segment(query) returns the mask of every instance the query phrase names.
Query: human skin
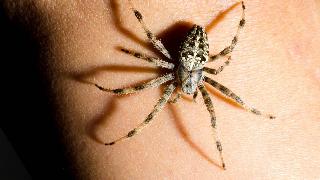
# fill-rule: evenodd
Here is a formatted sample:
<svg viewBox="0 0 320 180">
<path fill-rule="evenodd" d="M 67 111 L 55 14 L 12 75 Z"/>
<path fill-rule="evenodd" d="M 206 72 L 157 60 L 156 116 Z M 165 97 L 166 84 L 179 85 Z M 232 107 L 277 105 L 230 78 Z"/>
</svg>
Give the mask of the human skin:
<svg viewBox="0 0 320 180">
<path fill-rule="evenodd" d="M 46 78 L 51 86 L 51 94 L 56 105 L 57 123 L 65 145 L 68 150 L 74 174 L 78 179 L 320 179 L 320 85 L 320 22 L 319 1 L 279 1 L 275 0 L 263 1 L 246 1 L 246 25 L 240 34 L 239 41 L 233 53 L 230 65 L 219 75 L 211 77 L 231 89 L 247 103 L 264 112 L 273 113 L 277 118 L 272 120 L 246 112 L 208 86 L 216 112 L 218 133 L 222 143 L 226 168 L 225 172 L 219 167 L 220 161 L 210 129 L 210 118 L 200 94 L 195 104 L 187 94 L 176 104 L 167 106 L 157 115 L 152 123 L 139 134 L 130 139 L 112 146 L 107 146 L 103 144 L 124 135 L 142 121 L 150 112 L 163 91 L 159 88 L 148 89 L 133 95 L 119 97 L 99 90 L 91 83 L 97 83 L 109 88 L 117 88 L 133 85 L 158 76 L 161 72 L 148 63 L 125 54 L 119 51 L 118 46 L 129 48 L 155 56 L 160 55 L 149 45 L 141 27 L 131 11 L 127 1 L 72 1 L 68 0 L 54 1 L 39 0 L 13 5 L 7 2 L 8 13 L 26 17 L 23 23 L 37 34 L 47 34 L 45 39 L 39 39 L 42 43 L 41 56 L 47 67 Z M 233 2 L 221 1 L 190 1 L 172 0 L 149 2 L 138 0 L 133 4 L 144 16 L 145 21 L 149 28 L 168 43 L 175 37 L 172 33 L 185 32 L 190 22 L 205 26 L 209 24 L 208 33 L 211 54 L 217 53 L 230 43 L 240 20 L 241 10 L 240 6 L 232 6 Z M 33 26 L 32 19 L 27 18 L 34 13 L 41 17 L 37 27 Z M 218 67 L 224 60 L 208 63 L 208 67 Z M 225 12 L 215 21 L 215 17 L 225 10 Z"/>
</svg>

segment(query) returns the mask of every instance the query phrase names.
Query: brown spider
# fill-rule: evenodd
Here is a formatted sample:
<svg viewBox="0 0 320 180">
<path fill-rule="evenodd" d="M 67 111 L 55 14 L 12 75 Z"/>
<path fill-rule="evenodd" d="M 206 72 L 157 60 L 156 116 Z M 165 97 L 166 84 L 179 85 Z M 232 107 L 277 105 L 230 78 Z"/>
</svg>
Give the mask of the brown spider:
<svg viewBox="0 0 320 180">
<path fill-rule="evenodd" d="M 219 153 L 223 169 L 225 169 L 225 165 L 222 154 L 222 147 L 219 139 L 216 133 L 216 118 L 212 102 L 206 89 L 203 83 L 208 83 L 227 97 L 231 99 L 244 108 L 244 109 L 257 115 L 263 115 L 271 119 L 276 118 L 273 115 L 265 114 L 258 110 L 247 106 L 241 99 L 241 98 L 226 87 L 212 79 L 204 75 L 203 72 L 216 75 L 222 71 L 227 64 L 228 66 L 231 57 L 226 55 L 231 53 L 238 41 L 238 37 L 240 30 L 245 26 L 245 6 L 243 1 L 241 1 L 242 15 L 236 34 L 233 38 L 231 44 L 215 55 L 209 55 L 209 46 L 206 32 L 203 27 L 196 25 L 192 27 L 185 39 L 182 43 L 179 52 L 178 66 L 176 68 L 174 64 L 159 58 L 153 57 L 126 49 L 120 49 L 125 53 L 147 61 L 159 67 L 171 70 L 171 72 L 154 79 L 148 82 L 132 87 L 117 89 L 108 89 L 96 84 L 94 85 L 100 89 L 100 90 L 114 93 L 118 95 L 123 95 L 137 92 L 147 88 L 156 87 L 171 80 L 171 83 L 166 88 L 162 96 L 158 101 L 153 110 L 142 123 L 122 137 L 112 142 L 105 143 L 105 145 L 113 145 L 118 142 L 134 136 L 136 135 L 152 121 L 155 116 L 164 106 L 168 102 L 175 103 L 181 96 L 180 92 L 172 101 L 170 98 L 177 85 L 181 87 L 183 93 L 189 94 L 193 94 L 193 99 L 195 100 L 199 89 L 201 93 L 208 111 L 209 111 L 211 118 L 211 125 L 213 132 L 213 136 L 215 140 L 217 149 Z M 139 22 L 142 26 L 149 40 L 157 50 L 158 50 L 167 58 L 171 60 L 172 59 L 169 53 L 161 42 L 147 27 L 143 20 L 142 14 L 137 10 L 133 8 L 131 1 L 130 2 L 131 8 Z M 207 62 L 211 62 L 224 56 L 228 57 L 224 64 L 217 69 L 212 69 L 204 66 Z"/>
</svg>

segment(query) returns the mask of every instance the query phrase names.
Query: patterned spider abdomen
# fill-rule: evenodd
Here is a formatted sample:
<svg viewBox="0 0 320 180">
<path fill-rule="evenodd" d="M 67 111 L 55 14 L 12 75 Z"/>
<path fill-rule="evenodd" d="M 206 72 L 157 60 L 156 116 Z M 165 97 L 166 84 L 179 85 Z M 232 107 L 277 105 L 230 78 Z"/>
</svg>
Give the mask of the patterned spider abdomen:
<svg viewBox="0 0 320 180">
<path fill-rule="evenodd" d="M 204 65 L 208 60 L 209 54 L 209 46 L 206 32 L 205 32 L 204 28 L 198 25 L 194 25 L 190 31 L 189 32 L 186 38 L 182 44 L 181 43 L 181 48 L 179 54 L 179 60 L 182 66 L 189 71 L 195 70 L 202 69 Z"/>
<path fill-rule="evenodd" d="M 203 70 L 202 69 L 208 60 L 209 54 L 209 47 L 206 33 L 202 27 L 197 25 L 194 25 L 188 34 L 186 38 L 182 44 L 179 54 L 179 62 L 180 62 L 177 73 L 183 92 L 187 94 L 191 94 L 195 92 L 199 83 L 202 79 L 202 74 Z"/>
</svg>

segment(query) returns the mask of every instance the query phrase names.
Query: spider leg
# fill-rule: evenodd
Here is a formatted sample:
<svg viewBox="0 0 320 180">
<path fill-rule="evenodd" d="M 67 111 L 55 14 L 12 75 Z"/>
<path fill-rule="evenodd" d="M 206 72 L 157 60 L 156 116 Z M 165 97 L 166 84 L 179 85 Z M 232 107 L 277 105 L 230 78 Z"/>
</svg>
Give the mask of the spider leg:
<svg viewBox="0 0 320 180">
<path fill-rule="evenodd" d="M 141 84 L 138 85 L 133 87 L 124 88 L 112 89 L 108 89 L 101 86 L 97 84 L 94 85 L 102 91 L 111 92 L 118 95 L 123 95 L 135 93 L 144 89 L 149 88 L 156 87 L 166 82 L 174 79 L 174 74 L 172 73 L 168 74 L 167 74 L 154 79 L 148 82 Z"/>
<path fill-rule="evenodd" d="M 162 43 L 148 28 L 143 20 L 143 17 L 141 13 L 133 7 L 131 0 L 129 0 L 129 3 L 131 7 L 131 9 L 134 13 L 136 17 L 142 26 L 149 40 L 157 50 L 158 50 L 165 56 L 170 59 L 171 59 L 171 57 L 169 53 Z"/>
<path fill-rule="evenodd" d="M 196 102 L 196 99 L 198 95 L 198 90 L 197 88 L 193 95 L 193 101 Z"/>
<path fill-rule="evenodd" d="M 172 104 L 177 103 L 177 101 L 181 98 L 181 94 L 179 91 L 173 99 L 169 99 L 168 102 L 168 103 Z"/>
<path fill-rule="evenodd" d="M 172 93 L 175 89 L 177 85 L 178 84 L 174 82 L 167 86 L 162 96 L 158 101 L 151 113 L 146 117 L 146 119 L 135 128 L 128 132 L 127 135 L 124 136 L 114 141 L 107 143 L 104 144 L 106 145 L 113 145 L 118 142 L 132 137 L 135 135 L 136 135 L 142 131 L 153 119 L 156 115 L 164 106 L 168 101 Z"/>
<path fill-rule="evenodd" d="M 229 65 L 231 58 L 231 56 L 228 56 L 228 59 L 224 62 L 225 63 L 218 68 L 219 69 L 214 69 L 206 67 L 203 68 L 203 72 L 204 71 L 210 74 L 216 75 L 223 71 L 226 66 Z"/>
<path fill-rule="evenodd" d="M 208 111 L 210 113 L 211 119 L 211 125 L 213 133 L 213 136 L 216 143 L 216 147 L 219 152 L 220 159 L 221 161 L 222 167 L 225 171 L 225 164 L 222 153 L 222 146 L 217 134 L 216 123 L 216 118 L 212 101 L 211 100 L 207 91 L 202 83 L 198 85 L 198 89 L 199 88 L 203 98 Z"/>
<path fill-rule="evenodd" d="M 265 114 L 255 108 L 249 107 L 241 100 L 241 98 L 234 93 L 229 89 L 221 84 L 205 76 L 204 77 L 204 81 L 208 83 L 219 91 L 226 96 L 230 98 L 235 101 L 235 102 L 241 106 L 246 110 L 252 113 L 257 115 L 261 115 L 266 117 L 270 119 L 275 119 L 275 116 L 274 116 L 270 114 Z"/>
<path fill-rule="evenodd" d="M 151 57 L 148 56 L 144 54 L 138 52 L 134 52 L 134 51 L 122 48 L 121 47 L 121 51 L 125 53 L 136 57 L 137 58 L 139 58 L 147 61 L 154 64 L 156 66 L 168 69 L 172 69 L 174 68 L 174 64 L 172 63 L 167 62 L 159 58 Z"/>
<path fill-rule="evenodd" d="M 242 6 L 242 16 L 240 21 L 238 27 L 237 31 L 230 45 L 223 49 L 222 51 L 215 55 L 210 56 L 210 58 L 208 62 L 211 62 L 232 52 L 238 41 L 238 38 L 240 30 L 244 27 L 245 23 L 245 6 L 243 1 L 241 2 Z"/>
</svg>

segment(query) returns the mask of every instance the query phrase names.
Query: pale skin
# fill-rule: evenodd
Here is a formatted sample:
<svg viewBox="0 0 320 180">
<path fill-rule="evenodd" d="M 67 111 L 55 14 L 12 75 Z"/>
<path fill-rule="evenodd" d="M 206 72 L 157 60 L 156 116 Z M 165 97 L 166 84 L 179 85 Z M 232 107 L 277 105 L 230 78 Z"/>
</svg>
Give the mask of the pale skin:
<svg viewBox="0 0 320 180">
<path fill-rule="evenodd" d="M 217 76 L 207 75 L 226 86 L 242 98 L 246 103 L 266 112 L 273 113 L 277 118 L 272 120 L 246 112 L 208 87 L 209 93 L 214 105 L 217 122 L 217 131 L 223 145 L 224 160 L 227 166 L 226 172 L 219 167 L 219 156 L 212 138 L 210 126 L 210 116 L 200 97 L 195 104 L 191 97 L 184 95 L 176 104 L 168 105 L 156 116 L 154 122 L 138 135 L 112 146 L 105 146 L 104 143 L 109 142 L 125 134 L 141 122 L 151 111 L 163 91 L 159 88 L 151 88 L 129 96 L 117 96 L 100 90 L 93 85 L 97 83 L 110 88 L 118 88 L 143 82 L 158 77 L 160 72 L 149 63 L 119 51 L 119 46 L 156 56 L 160 55 L 148 45 L 143 30 L 125 1 L 89 1 L 85 2 L 69 1 L 36 1 L 29 11 L 18 11 L 27 17 L 31 11 L 36 11 L 44 20 L 39 22 L 44 26 L 37 27 L 38 31 L 48 31 L 49 36 L 41 41 L 47 46 L 43 50 L 43 59 L 49 66 L 48 81 L 53 82 L 52 95 L 58 106 L 56 111 L 60 118 L 57 119 L 65 144 L 71 153 L 71 159 L 76 176 L 82 179 L 319 179 L 320 169 L 320 106 L 318 102 L 320 98 L 320 28 L 319 1 L 271 1 L 246 1 L 246 25 L 240 34 L 229 65 Z M 135 1 L 134 5 L 144 16 L 145 23 L 156 35 L 161 34 L 165 40 L 167 29 L 182 28 L 178 21 L 189 22 L 205 26 L 214 20 L 219 11 L 227 10 L 233 3 L 224 1 L 179 1 L 168 0 L 151 2 Z M 211 53 L 217 53 L 230 43 L 236 30 L 242 9 L 236 5 L 215 23 L 211 23 L 208 34 Z M 217 69 L 224 61 L 218 60 L 206 66 Z M 8 13 L 14 14 L 17 7 L 10 6 Z M 36 30 L 30 22 L 30 29 Z"/>
</svg>

